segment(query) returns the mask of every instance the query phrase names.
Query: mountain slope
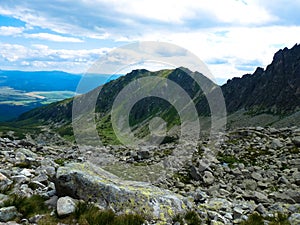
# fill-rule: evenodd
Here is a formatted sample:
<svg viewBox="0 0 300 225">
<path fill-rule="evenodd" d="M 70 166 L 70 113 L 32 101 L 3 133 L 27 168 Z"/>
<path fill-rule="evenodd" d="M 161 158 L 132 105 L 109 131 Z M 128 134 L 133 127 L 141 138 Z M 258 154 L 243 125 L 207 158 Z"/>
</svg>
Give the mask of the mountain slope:
<svg viewBox="0 0 300 225">
<path fill-rule="evenodd" d="M 247 74 L 240 78 L 233 78 L 221 87 L 224 97 L 228 114 L 229 126 L 236 124 L 233 126 L 262 125 L 282 124 L 278 121 L 285 121 L 284 124 L 290 124 L 297 125 L 299 121 L 300 91 L 300 46 L 296 45 L 291 49 L 286 49 L 280 50 L 275 54 L 272 63 L 265 69 L 259 68 L 252 74 Z M 173 70 L 164 70 L 152 72 L 143 69 L 139 70 L 134 70 L 128 74 L 101 86 L 86 94 L 79 97 L 81 101 L 88 103 L 95 92 L 99 93 L 95 110 L 96 126 L 101 137 L 105 139 L 107 143 L 114 142 L 116 139 L 111 123 L 110 113 L 115 99 L 121 90 L 133 81 L 145 77 L 160 77 L 167 78 L 182 87 L 188 95 L 193 101 L 198 112 L 199 116 L 206 117 L 210 115 L 210 108 L 207 100 L 205 96 L 214 94 L 217 85 L 201 74 L 197 72 L 192 72 L 185 68 L 178 68 Z M 136 131 L 137 135 L 144 136 L 149 133 L 149 123 L 151 119 L 157 116 L 162 117 L 167 123 L 167 128 L 170 129 L 174 126 L 179 125 L 180 121 L 178 113 L 172 105 L 166 100 L 155 97 L 148 97 L 141 100 L 134 105 L 131 110 L 129 119 L 131 127 Z M 31 111 L 20 116 L 16 123 L 27 121 L 30 123 L 33 121 L 43 124 L 50 124 L 56 128 L 62 135 L 72 133 L 72 98 L 64 101 L 51 104 Z M 188 75 L 196 75 L 200 78 L 202 87 L 205 87 L 206 95 L 195 81 Z M 205 123 L 209 123 L 209 119 L 205 119 Z M 142 88 L 152 88 L 146 86 Z"/>
</svg>

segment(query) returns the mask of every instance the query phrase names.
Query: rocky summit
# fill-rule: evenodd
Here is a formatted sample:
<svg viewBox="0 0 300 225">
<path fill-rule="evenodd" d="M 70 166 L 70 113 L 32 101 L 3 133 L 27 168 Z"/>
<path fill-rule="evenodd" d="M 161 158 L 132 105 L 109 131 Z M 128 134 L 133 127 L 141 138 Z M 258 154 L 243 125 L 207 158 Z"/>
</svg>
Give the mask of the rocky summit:
<svg viewBox="0 0 300 225">
<path fill-rule="evenodd" d="M 75 146 L 66 143 L 52 146 L 43 146 L 30 139 L 17 140 L 12 138 L 1 138 L 0 168 L 0 221 L 4 224 L 43 224 L 52 217 L 58 217 L 56 223 L 59 224 L 59 218 L 66 220 L 78 211 L 78 203 L 92 204 L 102 210 L 111 210 L 118 214 L 139 214 L 144 216 L 144 224 L 184 224 L 179 221 L 190 221 L 183 216 L 194 211 L 199 224 L 241 224 L 253 215 L 260 215 L 265 221 L 279 214 L 284 215 L 288 224 L 300 224 L 300 129 L 296 127 L 275 129 L 276 128 L 246 127 L 232 130 L 224 133 L 222 141 L 217 142 L 204 138 L 198 142 L 167 143 L 158 147 L 144 146 L 139 147 L 107 146 L 96 149 L 86 146 L 79 149 Z M 37 208 L 30 213 L 18 204 L 16 199 L 31 199 L 37 196 L 41 197 L 40 205 L 46 205 L 45 211 Z M 171 163 L 179 156 L 181 163 Z M 75 216 L 72 222 L 68 224 L 78 223 Z M 163 167 L 168 173 L 161 173 Z M 184 158 L 182 152 L 188 155 Z"/>
</svg>

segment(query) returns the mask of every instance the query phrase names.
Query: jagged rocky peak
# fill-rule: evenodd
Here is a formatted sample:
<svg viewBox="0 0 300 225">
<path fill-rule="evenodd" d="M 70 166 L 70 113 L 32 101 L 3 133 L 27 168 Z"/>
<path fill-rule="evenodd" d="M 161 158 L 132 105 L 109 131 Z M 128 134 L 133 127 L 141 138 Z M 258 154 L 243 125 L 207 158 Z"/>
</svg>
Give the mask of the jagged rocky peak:
<svg viewBox="0 0 300 225">
<path fill-rule="evenodd" d="M 300 51 L 300 45 L 298 44 L 296 44 L 290 49 L 286 47 L 284 49 L 280 49 L 279 51 L 275 53 L 273 58 L 273 62 L 283 59 L 284 57 L 288 56 L 299 53 Z"/>
<path fill-rule="evenodd" d="M 265 70 L 263 70 L 265 69 L 261 67 L 257 67 L 257 68 L 253 74 L 254 75 L 258 76 L 263 74 Z"/>
</svg>

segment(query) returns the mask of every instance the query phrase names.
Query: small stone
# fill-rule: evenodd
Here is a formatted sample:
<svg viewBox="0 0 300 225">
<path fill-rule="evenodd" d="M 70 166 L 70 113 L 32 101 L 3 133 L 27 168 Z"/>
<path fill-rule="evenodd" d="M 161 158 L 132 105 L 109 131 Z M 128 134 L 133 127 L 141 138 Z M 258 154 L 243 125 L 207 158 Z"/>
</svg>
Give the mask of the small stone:
<svg viewBox="0 0 300 225">
<path fill-rule="evenodd" d="M 206 193 L 198 189 L 197 189 L 194 194 L 193 196 L 194 200 L 194 201 L 196 204 L 200 203 L 204 203 L 208 197 Z"/>
<path fill-rule="evenodd" d="M 13 181 L 12 181 L 5 176 L 4 174 L 0 173 L 0 191 L 2 192 L 6 191 L 10 188 L 13 183 Z"/>
<path fill-rule="evenodd" d="M 283 176 L 278 179 L 278 183 L 287 184 L 289 184 L 290 183 L 286 177 L 284 176 Z"/>
<path fill-rule="evenodd" d="M 256 181 L 251 179 L 246 179 L 248 180 L 244 180 L 243 185 L 245 190 L 249 190 L 254 191 L 257 189 L 257 183 Z"/>
<path fill-rule="evenodd" d="M 190 168 L 190 175 L 193 179 L 197 181 L 200 180 L 201 177 L 199 173 L 198 172 L 198 171 L 196 167 L 192 165 Z"/>
<path fill-rule="evenodd" d="M 232 168 L 232 172 L 235 176 L 239 176 L 243 174 L 242 173 L 239 168 L 234 168 L 233 170 Z"/>
<path fill-rule="evenodd" d="M 265 215 L 267 212 L 264 206 L 262 206 L 264 205 L 260 203 L 260 205 L 259 203 L 255 210 L 262 215 Z"/>
<path fill-rule="evenodd" d="M 30 177 L 34 175 L 31 174 L 31 170 L 27 169 L 23 169 L 20 173 L 22 175 L 27 176 L 25 177 Z"/>
<path fill-rule="evenodd" d="M 269 194 L 269 197 L 274 199 L 277 202 L 281 202 L 285 203 L 294 204 L 295 202 L 291 197 L 286 194 L 277 192 L 272 192 L 274 193 Z"/>
<path fill-rule="evenodd" d="M 30 179 L 27 177 L 23 175 L 14 175 L 16 176 L 12 176 L 11 179 L 17 183 L 21 184 L 22 183 L 28 182 Z"/>
<path fill-rule="evenodd" d="M 66 196 L 67 197 L 62 197 L 57 200 L 57 212 L 58 216 L 65 216 L 70 214 L 74 212 L 75 212 L 76 206 L 76 204 L 74 200 L 70 197 Z"/>
<path fill-rule="evenodd" d="M 269 184 L 265 182 L 259 181 L 258 180 L 257 185 L 258 187 L 262 189 L 267 189 L 269 186 Z"/>
<path fill-rule="evenodd" d="M 29 185 L 31 188 L 31 189 L 35 190 L 39 188 L 43 189 L 47 187 L 43 184 L 37 181 L 31 181 L 29 184 Z"/>
<path fill-rule="evenodd" d="M 291 225 L 292 224 L 296 224 L 294 225 L 300 224 L 300 213 L 295 213 L 291 215 L 288 219 Z"/>
<path fill-rule="evenodd" d="M 29 222 L 35 224 L 37 224 L 39 220 L 40 220 L 46 215 L 36 215 L 34 216 L 30 218 L 29 217 Z"/>
<path fill-rule="evenodd" d="M 45 201 L 45 205 L 53 208 L 57 208 L 57 204 L 58 198 L 57 196 L 52 196 L 51 198 Z"/>
<path fill-rule="evenodd" d="M 293 138 L 292 141 L 297 147 L 300 147 L 300 136 L 297 136 Z"/>
<path fill-rule="evenodd" d="M 233 218 L 235 219 L 239 219 L 244 213 L 243 209 L 242 209 L 238 207 L 234 207 L 233 212 Z"/>
<path fill-rule="evenodd" d="M 251 175 L 252 178 L 257 181 L 261 181 L 263 179 L 261 174 L 256 172 L 253 172 Z"/>
<path fill-rule="evenodd" d="M 4 205 L 5 201 L 6 201 L 10 198 L 8 196 L 0 193 L 0 208 Z"/>
<path fill-rule="evenodd" d="M 300 203 L 300 191 L 299 189 L 297 190 L 286 190 L 284 194 L 285 194 L 295 201 L 296 203 Z"/>
<path fill-rule="evenodd" d="M 150 159 L 151 158 L 151 154 L 149 150 L 141 150 L 138 152 L 138 156 L 142 159 Z"/>
<path fill-rule="evenodd" d="M 278 139 L 273 139 L 271 143 L 271 147 L 275 149 L 283 147 L 283 146 L 282 142 Z"/>
<path fill-rule="evenodd" d="M 199 163 L 199 167 L 198 167 L 200 172 L 202 172 L 208 169 L 210 170 L 209 166 L 210 164 L 209 160 L 205 159 L 201 159 Z"/>
<path fill-rule="evenodd" d="M 205 171 L 204 173 L 203 180 L 205 184 L 210 185 L 214 183 L 214 179 L 215 179 L 213 175 L 210 171 Z"/>
<path fill-rule="evenodd" d="M 269 201 L 268 197 L 262 193 L 257 191 L 255 191 L 253 192 L 253 196 L 252 198 L 255 202 L 260 203 L 268 203 Z"/>
<path fill-rule="evenodd" d="M 292 175 L 293 180 L 294 180 L 296 185 L 300 186 L 300 172 L 294 172 Z"/>
</svg>

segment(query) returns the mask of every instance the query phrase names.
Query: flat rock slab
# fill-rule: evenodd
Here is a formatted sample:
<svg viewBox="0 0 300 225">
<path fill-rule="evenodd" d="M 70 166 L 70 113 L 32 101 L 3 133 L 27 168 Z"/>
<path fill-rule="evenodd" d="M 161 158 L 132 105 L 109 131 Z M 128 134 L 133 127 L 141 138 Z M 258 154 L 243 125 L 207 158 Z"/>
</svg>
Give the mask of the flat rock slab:
<svg viewBox="0 0 300 225">
<path fill-rule="evenodd" d="M 59 196 L 70 196 L 74 198 L 97 202 L 97 203 L 106 208 L 111 207 L 117 212 L 129 213 L 132 212 L 148 216 L 155 220 L 166 221 L 170 221 L 176 214 L 184 212 L 189 209 L 192 205 L 187 199 L 179 195 L 173 193 L 167 190 L 162 189 L 145 182 L 139 182 L 122 180 L 118 177 L 90 163 L 78 164 L 80 163 L 72 163 L 58 169 L 56 176 L 56 189 Z"/>
</svg>

